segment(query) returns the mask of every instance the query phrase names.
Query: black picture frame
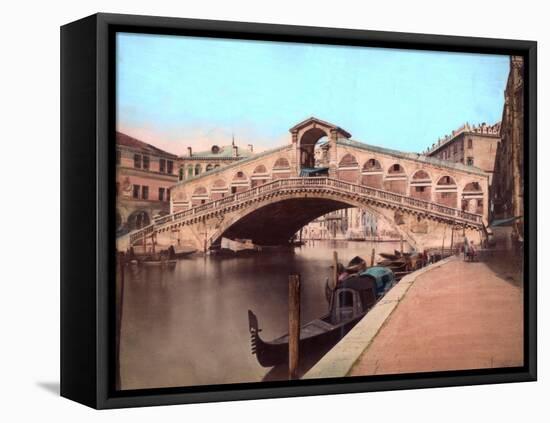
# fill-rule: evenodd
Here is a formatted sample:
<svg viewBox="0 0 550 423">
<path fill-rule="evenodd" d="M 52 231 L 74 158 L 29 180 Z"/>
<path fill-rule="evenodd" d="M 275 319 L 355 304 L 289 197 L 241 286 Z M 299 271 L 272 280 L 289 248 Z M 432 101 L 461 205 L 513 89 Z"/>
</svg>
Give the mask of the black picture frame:
<svg viewBox="0 0 550 423">
<path fill-rule="evenodd" d="M 536 299 L 537 295 L 536 244 L 537 234 L 536 217 L 536 108 L 537 42 L 511 40 L 265 24 L 99 13 L 61 27 L 61 395 L 97 409 L 314 395 L 513 382 L 534 381 L 537 376 L 537 344 Z M 115 199 L 114 178 L 115 148 L 114 36 L 117 31 L 279 41 L 461 52 L 493 53 L 523 56 L 525 61 L 525 167 L 524 181 L 525 215 L 524 355 L 525 360 L 523 368 L 463 371 L 279 382 L 266 382 L 128 391 L 113 390 L 114 367 L 113 342 L 114 313 L 113 286 L 115 259 L 114 227 Z"/>
</svg>

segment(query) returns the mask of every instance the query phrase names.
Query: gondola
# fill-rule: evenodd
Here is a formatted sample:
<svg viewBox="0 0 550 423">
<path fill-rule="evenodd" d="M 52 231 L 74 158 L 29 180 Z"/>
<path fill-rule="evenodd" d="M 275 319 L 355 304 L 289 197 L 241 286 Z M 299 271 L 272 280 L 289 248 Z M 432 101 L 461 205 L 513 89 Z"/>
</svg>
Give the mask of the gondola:
<svg viewBox="0 0 550 423">
<path fill-rule="evenodd" d="M 396 260 L 400 257 L 398 255 L 387 253 L 379 253 L 379 254 L 383 259 L 390 260 Z"/>
<path fill-rule="evenodd" d="M 301 358 L 306 357 L 323 348 L 331 347 L 341 339 L 361 320 L 377 301 L 379 288 L 376 280 L 382 275 L 376 275 L 366 272 L 348 277 L 337 285 L 332 294 L 328 313 L 322 317 L 309 322 L 300 327 L 299 353 Z M 261 337 L 257 316 L 250 309 L 248 313 L 252 350 L 261 366 L 270 367 L 288 362 L 288 333 L 271 341 L 264 341 Z M 388 274 L 393 274 L 388 270 Z"/>
<path fill-rule="evenodd" d="M 328 313 L 322 317 L 301 325 L 300 330 L 299 352 L 301 359 L 321 349 L 335 344 L 350 331 L 376 302 L 376 285 L 374 279 L 356 276 L 338 284 L 338 288 L 334 291 Z M 258 320 L 255 314 L 249 310 L 248 314 L 251 339 L 252 353 L 256 355 L 259 363 L 264 367 L 270 367 L 288 362 L 288 333 L 271 341 L 265 341 L 261 338 Z"/>
<path fill-rule="evenodd" d="M 366 269 L 367 265 L 365 260 L 359 256 L 355 256 L 348 264 L 345 269 L 345 271 L 349 274 L 357 273 L 362 271 Z"/>
</svg>

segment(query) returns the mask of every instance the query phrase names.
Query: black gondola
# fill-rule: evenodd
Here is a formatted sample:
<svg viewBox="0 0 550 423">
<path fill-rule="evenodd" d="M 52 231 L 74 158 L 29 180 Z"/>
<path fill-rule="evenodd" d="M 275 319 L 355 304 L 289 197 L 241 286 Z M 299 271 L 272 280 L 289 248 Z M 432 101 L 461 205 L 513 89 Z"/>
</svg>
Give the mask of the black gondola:
<svg viewBox="0 0 550 423">
<path fill-rule="evenodd" d="M 299 349 L 301 359 L 321 349 L 335 344 L 349 332 L 373 306 L 377 299 L 377 293 L 376 276 L 365 274 L 351 277 L 339 283 L 332 296 L 328 313 L 324 316 L 305 324 L 300 327 L 300 338 Z M 249 309 L 248 314 L 252 348 L 252 353 L 256 355 L 260 364 L 265 367 L 270 367 L 288 362 L 288 333 L 269 342 L 263 340 L 259 334 L 261 332 L 256 315 Z"/>
</svg>

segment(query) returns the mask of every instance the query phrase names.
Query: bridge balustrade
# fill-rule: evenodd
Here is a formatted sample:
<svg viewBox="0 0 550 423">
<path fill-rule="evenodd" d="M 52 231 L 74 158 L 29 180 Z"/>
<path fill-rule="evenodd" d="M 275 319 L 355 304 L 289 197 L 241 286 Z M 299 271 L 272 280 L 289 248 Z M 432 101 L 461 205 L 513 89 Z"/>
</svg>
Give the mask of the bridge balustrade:
<svg viewBox="0 0 550 423">
<path fill-rule="evenodd" d="M 307 188 L 316 187 L 331 187 L 341 191 L 363 195 L 367 197 L 379 199 L 393 204 L 410 206 L 416 209 L 435 212 L 439 214 L 478 224 L 482 224 L 482 216 L 426 201 L 387 191 L 325 177 L 306 177 L 304 178 L 294 178 L 278 179 L 254 188 L 219 199 L 202 204 L 190 209 L 182 211 L 157 219 L 155 223 L 130 235 L 130 242 L 132 243 L 151 233 L 156 227 L 221 208 L 229 205 L 283 189 L 301 187 Z"/>
</svg>

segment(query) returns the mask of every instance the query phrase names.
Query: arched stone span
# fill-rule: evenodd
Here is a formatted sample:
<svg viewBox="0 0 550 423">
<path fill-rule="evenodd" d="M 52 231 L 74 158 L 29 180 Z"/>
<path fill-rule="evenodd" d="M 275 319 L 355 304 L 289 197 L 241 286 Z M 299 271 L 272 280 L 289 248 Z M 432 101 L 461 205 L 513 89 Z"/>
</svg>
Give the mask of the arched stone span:
<svg viewBox="0 0 550 423">
<path fill-rule="evenodd" d="M 344 199 L 332 193 L 311 193 L 304 197 L 297 198 L 291 195 L 270 198 L 269 200 L 251 205 L 229 219 L 223 219 L 213 232 L 209 234 L 208 245 L 219 244 L 221 237 L 248 239 L 252 239 L 254 243 L 261 245 L 284 245 L 299 229 L 320 216 L 336 210 L 353 207 L 360 207 L 368 210 L 379 218 L 387 221 L 411 246 L 416 246 L 417 242 L 405 228 L 396 224 L 394 220 L 394 213 L 392 209 L 383 210 L 360 201 L 355 196 Z"/>
</svg>

